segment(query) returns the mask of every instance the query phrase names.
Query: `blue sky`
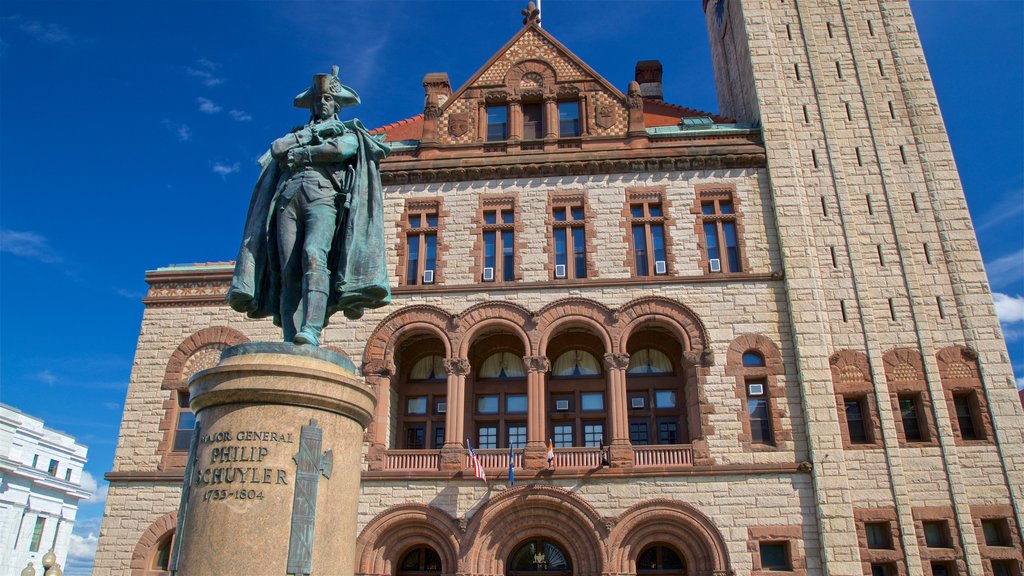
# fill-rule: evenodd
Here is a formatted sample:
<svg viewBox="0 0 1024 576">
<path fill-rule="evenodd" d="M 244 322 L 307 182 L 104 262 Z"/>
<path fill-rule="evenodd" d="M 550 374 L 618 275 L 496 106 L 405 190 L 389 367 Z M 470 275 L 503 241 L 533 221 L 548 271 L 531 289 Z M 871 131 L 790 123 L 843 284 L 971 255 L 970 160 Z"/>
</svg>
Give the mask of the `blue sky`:
<svg viewBox="0 0 1024 576">
<path fill-rule="evenodd" d="M 19 2 L 7 0 L 0 9 L 0 401 L 46 419 L 50 426 L 69 432 L 91 448 L 87 470 L 101 485 L 96 501 L 82 507 L 68 576 L 87 573 L 102 511 L 102 474 L 110 470 L 141 317 L 145 270 L 173 263 L 233 259 L 252 184 L 258 173 L 255 161 L 271 140 L 306 117 L 291 107 L 292 97 L 307 86 L 312 74 L 340 64 L 342 80 L 361 94 L 364 104 L 347 112 L 374 127 L 422 112 L 422 75 L 445 70 L 456 89 L 521 27 L 520 1 L 464 2 Z M 1024 2 L 915 0 L 912 4 L 999 308 L 1019 385 L 1024 380 Z M 689 107 L 718 111 L 699 1 L 616 2 L 544 0 L 543 26 L 621 90 L 630 82 L 636 60 L 658 58 L 664 63 L 666 100 Z"/>
</svg>

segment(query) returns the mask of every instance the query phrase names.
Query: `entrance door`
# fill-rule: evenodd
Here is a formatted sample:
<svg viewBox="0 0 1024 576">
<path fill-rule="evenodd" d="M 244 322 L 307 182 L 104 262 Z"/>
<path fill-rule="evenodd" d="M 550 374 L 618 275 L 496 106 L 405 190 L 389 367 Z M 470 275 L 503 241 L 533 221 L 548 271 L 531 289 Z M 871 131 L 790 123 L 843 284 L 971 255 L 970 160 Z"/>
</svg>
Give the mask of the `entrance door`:
<svg viewBox="0 0 1024 576">
<path fill-rule="evenodd" d="M 532 538 L 520 544 L 510 556 L 506 564 L 506 575 L 511 576 L 525 576 L 537 573 L 542 573 L 553 576 L 568 576 L 572 574 L 571 558 L 562 548 L 553 542 L 542 538 Z"/>
</svg>

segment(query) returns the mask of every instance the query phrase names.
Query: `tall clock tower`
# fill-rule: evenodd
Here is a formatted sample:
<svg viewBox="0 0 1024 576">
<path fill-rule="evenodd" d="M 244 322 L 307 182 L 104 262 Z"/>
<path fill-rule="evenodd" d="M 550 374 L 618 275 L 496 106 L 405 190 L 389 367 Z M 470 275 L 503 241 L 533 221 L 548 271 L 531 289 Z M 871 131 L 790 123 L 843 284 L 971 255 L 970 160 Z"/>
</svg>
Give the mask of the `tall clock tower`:
<svg viewBox="0 0 1024 576">
<path fill-rule="evenodd" d="M 858 518 L 865 510 L 894 509 L 909 574 L 930 574 L 929 553 L 920 537 L 923 520 L 940 511 L 951 518 L 952 543 L 962 551 L 961 574 L 986 574 L 971 509 L 990 501 L 1010 502 L 1020 527 L 1024 485 L 1021 424 L 1014 416 L 1015 384 L 959 177 L 908 1 L 904 0 L 703 0 L 722 115 L 762 127 L 793 333 L 793 353 L 799 370 L 815 487 L 813 498 L 826 575 L 864 574 L 858 551 Z M 875 394 L 865 399 L 878 407 L 882 451 L 843 449 L 842 392 L 835 386 L 829 351 L 846 348 L 865 351 Z M 973 402 L 986 403 L 991 412 L 994 451 L 962 437 L 955 423 L 958 389 L 942 382 L 948 366 L 940 351 L 951 344 L 962 346 L 966 355 L 976 356 L 981 383 Z M 899 413 L 904 390 L 895 388 L 892 367 L 900 353 L 922 358 L 919 392 L 936 424 L 935 439 L 923 448 L 905 441 Z M 997 485 L 981 488 L 974 478 L 979 469 Z"/>
</svg>

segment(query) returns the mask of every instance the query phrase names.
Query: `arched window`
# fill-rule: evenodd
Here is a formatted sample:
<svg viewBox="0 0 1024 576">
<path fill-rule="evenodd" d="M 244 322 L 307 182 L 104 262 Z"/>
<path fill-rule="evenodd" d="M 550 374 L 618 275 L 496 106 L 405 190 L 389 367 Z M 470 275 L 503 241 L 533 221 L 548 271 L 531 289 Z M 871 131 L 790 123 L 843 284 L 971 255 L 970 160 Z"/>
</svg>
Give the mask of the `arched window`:
<svg viewBox="0 0 1024 576">
<path fill-rule="evenodd" d="M 405 554 L 398 566 L 397 573 L 399 576 L 409 575 L 413 576 L 423 574 L 438 573 L 442 571 L 440 556 L 433 548 L 425 545 L 413 548 Z"/>
<path fill-rule="evenodd" d="M 551 574 L 563 574 L 567 575 L 572 573 L 571 559 L 558 545 L 548 540 L 538 538 L 531 539 L 517 547 L 510 557 L 507 563 L 507 574 L 513 576 L 520 574 L 540 572 Z"/>
<path fill-rule="evenodd" d="M 653 348 L 646 348 L 637 351 L 631 354 L 629 366 L 627 370 L 627 374 L 668 374 L 672 373 L 672 362 L 664 352 Z"/>
<path fill-rule="evenodd" d="M 637 574 L 668 575 L 686 575 L 686 569 L 685 560 L 672 548 L 662 544 L 652 544 L 645 548 L 637 557 L 636 566 Z"/>
<path fill-rule="evenodd" d="M 409 380 L 429 381 L 432 380 L 444 380 L 447 376 L 443 363 L 443 357 L 439 355 L 430 355 L 422 358 L 416 362 L 410 372 Z"/>
<path fill-rule="evenodd" d="M 478 372 L 478 378 L 524 378 L 526 373 L 522 358 L 510 352 L 500 352 L 490 355 L 482 364 Z"/>
<path fill-rule="evenodd" d="M 590 376 L 600 374 L 601 368 L 597 358 L 592 354 L 586 351 L 585 350 L 570 350 L 561 354 L 554 363 L 551 370 L 552 375 L 560 377 L 583 376 Z"/>
<path fill-rule="evenodd" d="M 169 569 L 170 563 L 170 559 L 174 538 L 174 531 L 169 533 L 160 541 L 152 558 L 150 569 L 158 574 L 166 573 Z"/>
<path fill-rule="evenodd" d="M 762 354 L 755 350 L 751 350 L 744 353 L 742 357 L 742 363 L 744 367 L 766 367 L 765 360 Z"/>
</svg>

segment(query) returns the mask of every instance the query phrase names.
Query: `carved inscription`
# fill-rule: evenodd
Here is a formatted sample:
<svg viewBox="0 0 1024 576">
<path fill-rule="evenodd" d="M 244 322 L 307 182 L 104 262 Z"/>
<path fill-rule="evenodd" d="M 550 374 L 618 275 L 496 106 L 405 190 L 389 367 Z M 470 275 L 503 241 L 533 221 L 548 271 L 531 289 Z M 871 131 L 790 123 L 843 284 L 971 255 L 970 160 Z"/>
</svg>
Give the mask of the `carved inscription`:
<svg viewBox="0 0 1024 576">
<path fill-rule="evenodd" d="M 199 436 L 196 462 L 191 474 L 191 487 L 196 489 L 199 503 L 235 500 L 261 501 L 268 495 L 264 492 L 276 486 L 291 485 L 288 469 L 278 467 L 276 455 L 279 450 L 291 450 L 286 446 L 294 444 L 293 433 L 252 430 L 227 431 L 210 431 Z"/>
</svg>

